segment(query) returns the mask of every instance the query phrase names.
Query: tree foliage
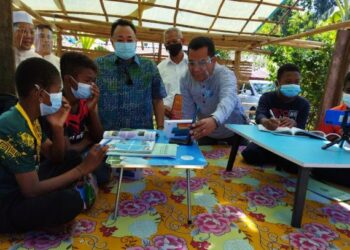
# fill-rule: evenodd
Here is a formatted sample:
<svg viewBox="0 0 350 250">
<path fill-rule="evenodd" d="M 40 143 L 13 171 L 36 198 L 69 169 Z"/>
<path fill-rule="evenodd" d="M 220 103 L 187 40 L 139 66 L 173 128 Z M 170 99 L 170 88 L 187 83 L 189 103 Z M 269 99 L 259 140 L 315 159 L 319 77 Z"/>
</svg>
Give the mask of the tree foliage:
<svg viewBox="0 0 350 250">
<path fill-rule="evenodd" d="M 268 49 L 272 54 L 268 57 L 268 68 L 271 73 L 270 80 L 276 80 L 276 74 L 278 67 L 286 63 L 293 63 L 299 66 L 301 70 L 302 78 L 301 84 L 302 90 L 302 94 L 310 103 L 311 109 L 308 124 L 308 128 L 313 128 L 316 122 L 318 111 L 321 106 L 322 99 L 329 70 L 336 34 L 334 31 L 309 37 L 307 38 L 308 40 L 319 41 L 325 44 L 323 48 L 319 49 L 306 49 L 283 46 L 269 46 Z M 320 22 L 315 17 L 314 1 L 303 1 L 304 6 L 310 6 L 310 11 L 302 12 L 292 12 L 283 24 L 276 28 L 270 24 L 265 24 L 259 32 L 270 33 L 273 29 L 277 35 L 286 36 L 300 33 L 317 27 L 321 25 L 325 25 L 326 21 Z"/>
</svg>

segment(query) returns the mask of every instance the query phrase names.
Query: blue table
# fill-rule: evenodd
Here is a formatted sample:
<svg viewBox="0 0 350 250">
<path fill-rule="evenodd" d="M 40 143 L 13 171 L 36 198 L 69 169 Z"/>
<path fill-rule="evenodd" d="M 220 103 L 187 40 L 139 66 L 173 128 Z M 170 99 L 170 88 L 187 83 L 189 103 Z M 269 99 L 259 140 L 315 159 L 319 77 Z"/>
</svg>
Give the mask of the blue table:
<svg viewBox="0 0 350 250">
<path fill-rule="evenodd" d="M 192 169 L 202 169 L 208 165 L 208 164 L 197 144 L 193 143 L 192 145 L 178 145 L 176 158 L 160 158 L 156 157 L 152 158 L 140 157 L 130 157 L 123 156 L 123 162 L 118 164 L 111 163 L 111 168 L 120 168 L 119 180 L 116 192 L 116 201 L 114 215 L 114 219 L 116 219 L 118 215 L 119 199 L 124 168 L 151 168 L 155 167 L 157 168 L 166 167 L 181 168 L 186 170 L 187 188 L 187 196 L 188 218 L 188 223 L 191 224 L 192 222 L 191 210 L 190 171 Z M 159 137 L 158 135 L 157 142 L 160 143 L 168 143 L 168 140 L 163 131 L 158 131 Z M 118 157 L 117 155 L 112 157 Z"/>
<path fill-rule="evenodd" d="M 301 223 L 309 175 L 312 168 L 350 168 L 350 152 L 347 152 L 337 146 L 333 146 L 324 151 L 320 148 L 328 142 L 326 141 L 300 136 L 292 136 L 278 135 L 267 132 L 259 131 L 257 126 L 249 125 L 239 125 L 229 124 L 225 126 L 236 133 L 236 142 L 232 147 L 226 170 L 231 171 L 235 160 L 239 144 L 242 138 L 245 138 L 262 147 L 300 166 L 298 170 L 298 178 L 294 200 L 293 211 L 291 225 L 294 227 L 300 227 Z"/>
</svg>

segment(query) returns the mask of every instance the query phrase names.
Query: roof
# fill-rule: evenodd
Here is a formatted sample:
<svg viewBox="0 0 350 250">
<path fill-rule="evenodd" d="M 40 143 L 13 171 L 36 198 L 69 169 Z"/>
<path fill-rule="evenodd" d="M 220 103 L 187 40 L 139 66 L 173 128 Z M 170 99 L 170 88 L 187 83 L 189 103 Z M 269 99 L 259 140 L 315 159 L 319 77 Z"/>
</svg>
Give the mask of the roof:
<svg viewBox="0 0 350 250">
<path fill-rule="evenodd" d="M 56 29 L 64 34 L 73 32 L 83 33 L 95 37 L 109 37 L 110 23 L 119 18 L 128 18 L 137 26 L 138 34 L 138 39 L 145 41 L 162 42 L 162 31 L 174 25 L 183 31 L 187 41 L 200 34 L 211 36 L 218 47 L 240 50 L 249 50 L 255 52 L 265 52 L 259 48 L 259 44 L 264 44 L 273 38 L 274 34 L 263 34 L 259 32 L 259 27 L 265 23 L 279 24 L 291 10 L 303 11 L 297 4 L 298 0 L 289 5 L 280 0 L 123 0 L 47 0 L 43 1 L 33 0 L 12 0 L 15 7 L 29 12 L 38 22 L 50 22 Z M 280 43 L 299 47 L 316 48 L 320 47 L 321 43 L 302 40 L 284 41 Z M 273 15 L 276 10 L 280 10 L 284 13 L 279 20 L 274 20 Z"/>
</svg>

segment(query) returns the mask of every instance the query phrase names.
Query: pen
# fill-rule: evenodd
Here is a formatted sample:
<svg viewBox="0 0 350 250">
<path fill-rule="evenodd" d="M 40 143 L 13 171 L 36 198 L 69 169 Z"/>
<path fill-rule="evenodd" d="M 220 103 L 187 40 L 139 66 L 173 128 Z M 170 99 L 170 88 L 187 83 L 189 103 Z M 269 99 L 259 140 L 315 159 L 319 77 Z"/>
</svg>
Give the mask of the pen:
<svg viewBox="0 0 350 250">
<path fill-rule="evenodd" d="M 99 144 L 98 149 L 100 149 L 106 145 L 113 140 L 111 139 L 104 139 L 104 141 L 101 141 L 103 142 Z"/>
<path fill-rule="evenodd" d="M 272 119 L 273 117 L 275 119 L 276 118 L 272 110 L 270 108 L 269 111 Z"/>
</svg>

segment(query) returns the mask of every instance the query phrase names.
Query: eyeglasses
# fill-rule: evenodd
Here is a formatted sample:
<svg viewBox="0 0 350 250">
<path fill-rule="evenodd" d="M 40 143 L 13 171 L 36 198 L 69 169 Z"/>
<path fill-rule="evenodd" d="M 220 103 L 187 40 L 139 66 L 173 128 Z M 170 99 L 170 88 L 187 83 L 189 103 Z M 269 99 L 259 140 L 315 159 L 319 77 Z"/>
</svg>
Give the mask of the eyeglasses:
<svg viewBox="0 0 350 250">
<path fill-rule="evenodd" d="M 210 64 L 212 61 L 211 59 L 213 58 L 208 56 L 208 58 L 207 59 L 203 59 L 198 61 L 189 60 L 188 65 L 189 67 L 193 68 L 197 66 L 201 68 L 204 68 L 208 65 L 206 64 Z"/>
</svg>

